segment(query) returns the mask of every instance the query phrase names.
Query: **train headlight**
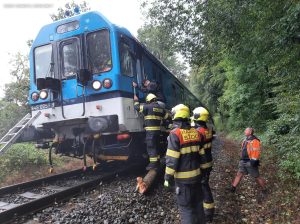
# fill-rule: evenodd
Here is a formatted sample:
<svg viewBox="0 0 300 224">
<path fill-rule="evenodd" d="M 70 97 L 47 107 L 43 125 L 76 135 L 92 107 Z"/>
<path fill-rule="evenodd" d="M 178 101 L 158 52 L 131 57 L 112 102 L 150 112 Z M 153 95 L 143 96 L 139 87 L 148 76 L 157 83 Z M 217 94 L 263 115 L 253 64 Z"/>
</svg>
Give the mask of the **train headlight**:
<svg viewBox="0 0 300 224">
<path fill-rule="evenodd" d="M 95 90 L 100 90 L 102 86 L 101 82 L 97 80 L 96 80 L 92 82 L 92 88 Z"/>
<path fill-rule="evenodd" d="M 37 92 L 33 92 L 31 95 L 31 99 L 34 101 L 37 101 L 39 98 L 39 94 Z"/>
<path fill-rule="evenodd" d="M 112 83 L 111 79 L 106 78 L 106 79 L 103 80 L 103 84 L 104 88 L 108 89 L 111 88 L 112 84 Z"/>
<path fill-rule="evenodd" d="M 39 96 L 41 99 L 45 100 L 48 96 L 48 92 L 45 90 L 41 90 Z"/>
</svg>

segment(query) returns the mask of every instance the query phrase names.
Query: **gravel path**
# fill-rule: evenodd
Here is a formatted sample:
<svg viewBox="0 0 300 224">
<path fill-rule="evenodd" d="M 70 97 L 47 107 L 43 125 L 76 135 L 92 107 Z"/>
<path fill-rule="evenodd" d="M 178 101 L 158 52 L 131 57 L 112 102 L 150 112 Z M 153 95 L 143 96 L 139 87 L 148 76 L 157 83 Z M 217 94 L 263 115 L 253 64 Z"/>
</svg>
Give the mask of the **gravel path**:
<svg viewBox="0 0 300 224">
<path fill-rule="evenodd" d="M 34 215 L 31 220 L 30 220 L 25 223 L 101 223 L 105 224 L 132 223 L 156 224 L 171 223 L 179 223 L 179 217 L 177 208 L 175 202 L 174 193 L 167 191 L 162 186 L 162 184 L 157 184 L 154 190 L 150 194 L 143 196 L 134 192 L 136 181 L 135 182 L 136 175 L 132 175 L 125 177 L 118 177 L 113 181 L 109 183 L 103 183 L 95 190 L 87 194 L 72 199 L 68 202 L 48 208 Z M 24 222 L 23 220 L 19 220 L 20 224 Z"/>
<path fill-rule="evenodd" d="M 125 177 L 116 177 L 113 181 L 100 184 L 98 188 L 89 193 L 73 198 L 67 202 L 55 205 L 36 214 L 25 220 L 19 220 L 19 223 L 35 224 L 44 223 L 53 223 L 57 224 L 70 223 L 85 223 L 114 224 L 120 223 L 157 224 L 180 224 L 180 219 L 175 200 L 175 194 L 163 188 L 163 180 L 159 180 L 155 187 L 148 195 L 144 196 L 134 193 L 137 174 L 133 174 Z M 216 213 L 213 223 L 224 224 L 251 224 L 292 223 L 294 222 L 271 222 L 275 216 L 277 220 L 288 220 L 289 217 L 283 217 L 284 208 L 279 198 L 273 196 L 281 191 L 274 182 L 274 175 L 272 170 L 267 170 L 264 161 L 261 168 L 262 174 L 267 180 L 269 184 L 270 193 L 265 200 L 261 200 L 258 188 L 255 182 L 249 177 L 244 178 L 238 188 L 236 194 L 230 193 L 228 189 L 237 171 L 237 167 L 239 159 L 239 144 L 224 138 L 216 138 L 213 143 L 214 169 L 211 174 L 210 183 L 214 196 L 216 208 Z M 274 205 L 274 198 L 280 203 Z M 275 169 L 274 167 L 268 165 L 268 169 Z"/>
</svg>

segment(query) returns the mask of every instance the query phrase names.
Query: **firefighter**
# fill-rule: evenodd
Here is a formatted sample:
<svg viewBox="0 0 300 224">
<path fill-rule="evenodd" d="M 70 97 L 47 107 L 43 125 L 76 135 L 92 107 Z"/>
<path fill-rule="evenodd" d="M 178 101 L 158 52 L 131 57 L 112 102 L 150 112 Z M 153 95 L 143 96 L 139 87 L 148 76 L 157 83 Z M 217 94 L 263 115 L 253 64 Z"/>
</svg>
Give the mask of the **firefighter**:
<svg viewBox="0 0 300 224">
<path fill-rule="evenodd" d="M 203 208 L 203 198 L 201 186 L 201 172 L 200 168 L 201 162 L 201 145 L 203 140 L 200 134 L 195 128 L 191 128 L 189 121 L 190 113 L 189 108 L 183 104 L 179 104 L 172 109 L 173 122 L 175 127 L 170 133 L 168 139 L 168 147 L 166 155 L 166 160 L 165 179 L 164 186 L 169 187 L 173 177 L 175 181 L 176 197 L 178 206 L 180 211 L 181 221 L 182 224 L 201 224 L 205 223 L 205 220 Z"/>
<path fill-rule="evenodd" d="M 153 169 L 157 169 L 159 164 L 159 154 L 158 149 L 160 142 L 161 129 L 161 125 L 162 121 L 166 115 L 165 111 L 157 102 L 157 97 L 153 94 L 148 94 L 146 97 L 146 104 L 141 105 L 138 101 L 138 97 L 134 94 L 134 107 L 136 110 L 144 115 L 144 126 L 146 133 L 146 139 L 147 151 L 149 158 L 149 164 L 146 169 L 148 170 Z"/>
<path fill-rule="evenodd" d="M 253 177 L 254 177 L 259 186 L 261 187 L 263 196 L 266 194 L 266 184 L 265 180 L 261 177 L 260 176 L 258 167 L 259 165 L 259 159 L 261 151 L 260 146 L 260 141 L 254 134 L 254 129 L 250 127 L 249 127 L 245 129 L 244 133 L 246 137 L 242 143 L 241 152 L 241 158 L 239 164 L 238 172 L 232 184 L 231 191 L 231 192 L 235 192 L 237 186 L 241 180 L 243 176 L 249 174 Z"/>
<path fill-rule="evenodd" d="M 209 114 L 208 110 L 203 107 L 198 107 L 193 110 L 193 120 L 195 127 L 198 131 L 204 138 L 204 146 L 203 144 L 204 151 L 203 164 L 201 164 L 202 176 L 202 181 L 201 181 L 203 193 L 203 204 L 205 216 L 207 221 L 211 222 L 213 218 L 214 212 L 214 202 L 212 193 L 209 184 L 209 179 L 213 164 L 212 163 L 212 151 L 211 153 L 212 142 L 213 130 L 209 129 L 207 126 L 207 122 L 209 118 Z"/>
<path fill-rule="evenodd" d="M 161 90 L 159 83 L 156 81 L 151 81 L 147 79 L 145 79 L 140 87 L 139 88 L 137 84 L 138 83 L 133 82 L 132 84 L 135 89 L 137 86 L 142 92 L 147 94 L 151 93 L 157 96 L 157 101 L 159 105 L 163 108 L 165 108 L 165 98 Z"/>
</svg>

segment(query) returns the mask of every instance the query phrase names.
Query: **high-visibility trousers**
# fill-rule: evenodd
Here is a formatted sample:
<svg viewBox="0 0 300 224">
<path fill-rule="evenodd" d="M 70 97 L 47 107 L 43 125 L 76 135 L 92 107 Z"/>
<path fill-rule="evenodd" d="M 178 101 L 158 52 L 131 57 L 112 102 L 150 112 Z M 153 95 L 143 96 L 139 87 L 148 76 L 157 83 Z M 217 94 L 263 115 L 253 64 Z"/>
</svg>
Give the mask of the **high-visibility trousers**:
<svg viewBox="0 0 300 224">
<path fill-rule="evenodd" d="M 147 151 L 149 158 L 149 162 L 148 169 L 157 168 L 159 161 L 158 147 L 160 142 L 160 132 L 154 131 L 147 131 L 146 134 L 146 139 Z"/>
<path fill-rule="evenodd" d="M 201 186 L 201 183 L 193 184 L 184 184 L 176 183 L 176 195 L 177 203 L 179 208 L 181 219 L 181 224 L 205 224 L 205 217 L 203 207 L 203 198 Z"/>
<path fill-rule="evenodd" d="M 208 169 L 201 170 L 202 172 L 202 178 L 201 183 L 203 194 L 203 204 L 205 216 L 210 220 L 213 218 L 215 208 L 214 206 L 214 202 L 213 197 L 210 186 L 209 185 L 209 180 L 211 169 L 212 168 L 208 168 Z"/>
</svg>

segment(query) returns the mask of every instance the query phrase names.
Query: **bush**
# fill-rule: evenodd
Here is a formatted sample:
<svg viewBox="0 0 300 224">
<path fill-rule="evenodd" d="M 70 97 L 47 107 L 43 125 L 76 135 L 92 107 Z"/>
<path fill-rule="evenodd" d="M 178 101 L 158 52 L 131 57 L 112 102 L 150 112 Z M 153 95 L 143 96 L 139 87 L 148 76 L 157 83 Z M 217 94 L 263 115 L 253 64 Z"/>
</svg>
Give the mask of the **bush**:
<svg viewBox="0 0 300 224">
<path fill-rule="evenodd" d="M 267 133 L 269 145 L 274 149 L 270 152 L 277 158 L 279 166 L 279 170 L 280 176 L 284 178 L 288 178 L 296 180 L 300 180 L 300 141 L 299 134 L 300 136 L 299 123 L 299 117 L 295 116 L 296 117 L 290 116 L 283 116 L 278 119 L 274 121 L 269 122 L 269 126 L 270 128 Z"/>
<path fill-rule="evenodd" d="M 48 155 L 47 151 L 44 151 L 36 149 L 33 144 L 15 144 L 3 155 L 0 158 L 0 180 L 11 174 L 19 171 L 30 165 L 30 166 L 34 166 L 39 167 L 48 164 Z"/>
</svg>

